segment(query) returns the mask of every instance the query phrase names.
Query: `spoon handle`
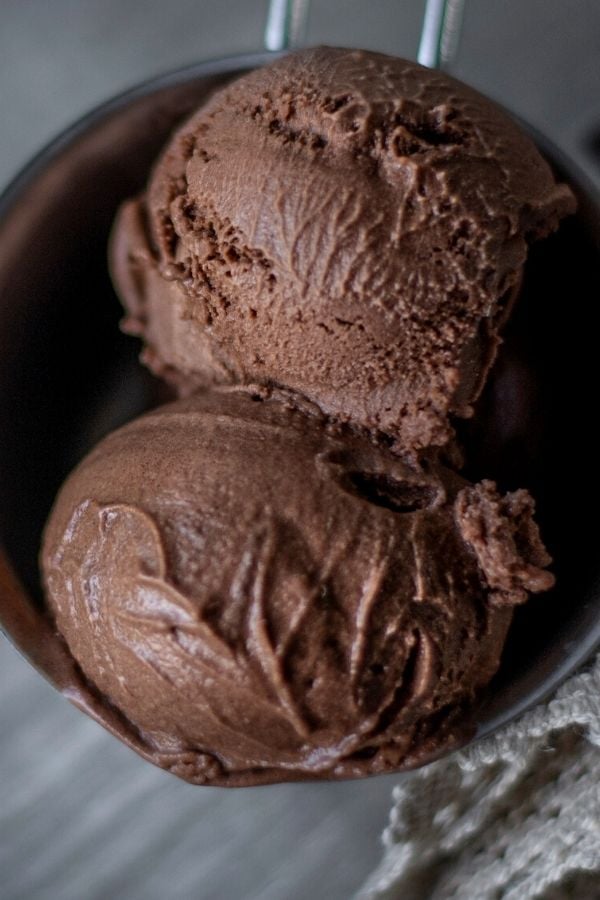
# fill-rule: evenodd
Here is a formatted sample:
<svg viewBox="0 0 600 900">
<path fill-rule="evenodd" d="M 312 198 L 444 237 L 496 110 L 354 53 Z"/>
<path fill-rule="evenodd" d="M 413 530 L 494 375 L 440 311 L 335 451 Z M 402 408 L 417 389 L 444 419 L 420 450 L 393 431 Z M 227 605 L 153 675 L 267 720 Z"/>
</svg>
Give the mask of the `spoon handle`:
<svg viewBox="0 0 600 900">
<path fill-rule="evenodd" d="M 426 4 L 417 58 L 420 64 L 432 68 L 446 69 L 456 57 L 462 26 L 465 0 L 426 0 Z"/>
<path fill-rule="evenodd" d="M 420 64 L 433 68 L 446 69 L 456 57 L 462 26 L 465 0 L 426 0 L 422 29 L 417 58 Z M 270 51 L 281 51 L 301 46 L 305 40 L 310 0 L 270 0 L 264 36 L 265 48 Z"/>
<path fill-rule="evenodd" d="M 309 9 L 309 0 L 270 0 L 264 36 L 265 48 L 270 51 L 280 51 L 301 46 L 304 42 Z"/>
</svg>

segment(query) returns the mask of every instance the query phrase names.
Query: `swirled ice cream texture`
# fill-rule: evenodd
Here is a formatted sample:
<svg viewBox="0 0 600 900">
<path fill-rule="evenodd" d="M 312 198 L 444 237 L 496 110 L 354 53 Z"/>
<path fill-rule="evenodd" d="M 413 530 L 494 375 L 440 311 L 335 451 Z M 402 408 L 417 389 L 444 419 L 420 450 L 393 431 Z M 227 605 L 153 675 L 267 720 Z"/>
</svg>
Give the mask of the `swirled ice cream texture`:
<svg viewBox="0 0 600 900">
<path fill-rule="evenodd" d="M 144 195 L 123 208 L 113 237 L 112 264 L 116 284 L 127 311 L 125 327 L 145 339 L 145 362 L 185 393 L 210 383 L 254 383 L 287 387 L 317 404 L 327 415 L 391 435 L 401 449 L 442 445 L 451 437 L 454 417 L 468 417 L 495 356 L 501 327 L 517 292 L 529 242 L 551 232 L 575 204 L 569 188 L 557 183 L 532 141 L 494 103 L 448 76 L 400 59 L 363 51 L 317 48 L 290 55 L 268 67 L 251 72 L 220 91 L 177 131 L 156 165 Z"/>
<path fill-rule="evenodd" d="M 294 410 L 286 397 L 255 399 L 244 392 L 207 392 L 149 414 L 108 437 L 78 467 L 62 489 L 46 531 L 43 558 L 47 595 L 59 630 L 90 683 L 119 710 L 157 763 L 195 783 L 246 784 L 303 778 L 343 778 L 388 771 L 418 763 L 464 739 L 464 710 L 496 670 L 514 604 L 552 584 L 526 492 L 502 498 L 490 483 L 473 487 L 431 458 L 409 462 L 375 446 L 365 438 L 328 428 L 320 415 Z"/>
</svg>

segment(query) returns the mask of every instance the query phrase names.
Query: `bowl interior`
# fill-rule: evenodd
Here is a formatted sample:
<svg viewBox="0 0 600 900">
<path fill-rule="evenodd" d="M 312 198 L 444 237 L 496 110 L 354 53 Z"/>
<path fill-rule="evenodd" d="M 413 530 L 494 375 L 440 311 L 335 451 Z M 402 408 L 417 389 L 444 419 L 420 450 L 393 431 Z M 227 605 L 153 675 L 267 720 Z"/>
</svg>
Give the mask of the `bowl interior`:
<svg viewBox="0 0 600 900">
<path fill-rule="evenodd" d="M 137 362 L 138 342 L 119 333 L 120 308 L 109 279 L 106 261 L 107 238 L 119 202 L 143 189 L 154 158 L 177 122 L 226 80 L 266 60 L 263 55 L 204 64 L 154 81 L 114 101 L 79 122 L 28 166 L 0 202 L 0 541 L 33 606 L 43 609 L 37 562 L 41 531 L 59 485 L 72 467 L 101 436 L 161 399 L 159 387 Z M 563 225 L 559 234 L 533 248 L 527 268 L 523 294 L 506 332 L 505 345 L 480 404 L 479 415 L 462 429 L 471 478 L 492 477 L 505 489 L 528 487 L 537 500 L 542 533 L 556 562 L 557 588 L 518 609 L 498 676 L 479 715 L 479 734 L 488 733 L 549 692 L 600 644 L 600 576 L 592 514 L 600 505 L 600 481 L 595 474 L 596 311 L 600 294 L 600 206 L 584 176 L 540 138 L 543 151 L 583 198 L 577 215 Z M 19 630 L 7 612 L 6 593 L 0 597 L 0 621 L 26 655 L 31 656 L 26 630 Z"/>
</svg>

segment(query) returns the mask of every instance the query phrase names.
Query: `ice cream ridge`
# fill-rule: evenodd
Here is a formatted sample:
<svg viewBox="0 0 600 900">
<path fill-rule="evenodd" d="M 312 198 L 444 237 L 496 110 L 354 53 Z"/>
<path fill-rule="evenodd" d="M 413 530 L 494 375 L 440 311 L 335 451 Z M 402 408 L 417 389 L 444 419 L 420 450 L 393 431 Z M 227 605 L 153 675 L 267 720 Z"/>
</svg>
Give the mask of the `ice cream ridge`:
<svg viewBox="0 0 600 900">
<path fill-rule="evenodd" d="M 403 60 L 363 51 L 317 48 L 291 54 L 226 86 L 176 131 L 152 172 L 146 192 L 121 207 L 111 242 L 112 274 L 126 310 L 124 327 L 144 340 L 143 361 L 181 397 L 110 434 L 83 460 L 62 487 L 46 528 L 41 559 L 48 606 L 66 645 L 92 689 L 123 716 L 123 736 L 133 729 L 147 757 L 192 783 L 234 786 L 303 779 L 359 777 L 419 765 L 466 740 L 475 704 L 497 670 L 514 607 L 554 584 L 528 492 L 521 489 L 503 495 L 491 480 L 472 485 L 459 473 L 455 421 L 471 416 L 501 342 L 500 331 L 517 299 L 529 243 L 552 232 L 576 204 L 526 135 L 491 102 L 454 79 Z"/>
</svg>

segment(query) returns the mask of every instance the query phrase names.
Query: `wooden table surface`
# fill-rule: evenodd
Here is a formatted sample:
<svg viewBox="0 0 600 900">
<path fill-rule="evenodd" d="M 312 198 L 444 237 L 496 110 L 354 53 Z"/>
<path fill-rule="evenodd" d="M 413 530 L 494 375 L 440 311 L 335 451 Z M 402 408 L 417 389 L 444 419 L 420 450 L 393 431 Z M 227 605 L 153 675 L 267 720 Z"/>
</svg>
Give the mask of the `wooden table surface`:
<svg viewBox="0 0 600 900">
<path fill-rule="evenodd" d="M 239 900 L 334 900 L 351 897 L 380 856 L 379 832 L 386 822 L 394 776 L 357 783 L 283 785 L 238 791 L 191 787 L 145 763 L 64 701 L 18 656 L 8 642 L 0 639 L 0 900 Z M 0 15 L 0 188 L 32 153 L 69 122 L 106 97 L 150 75 L 199 59 L 259 47 L 266 3 L 250 0 L 55 0 L 1 0 Z M 600 93 L 597 68 L 600 43 L 600 4 L 595 0 L 479 0 L 468 5 L 463 44 L 455 73 L 503 101 L 572 151 L 578 151 L 593 120 L 600 126 Z M 423 0 L 331 0 L 315 1 L 311 23 L 311 42 L 361 45 L 414 57 Z"/>
</svg>

